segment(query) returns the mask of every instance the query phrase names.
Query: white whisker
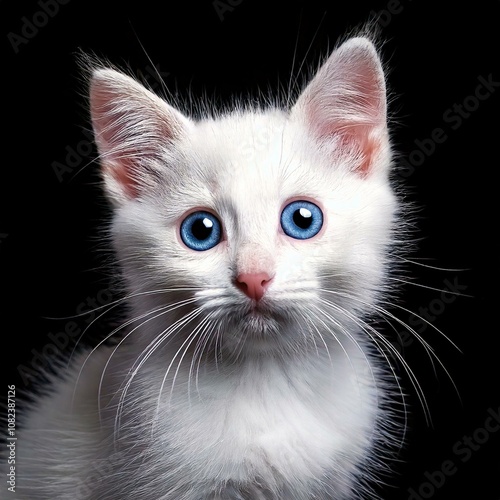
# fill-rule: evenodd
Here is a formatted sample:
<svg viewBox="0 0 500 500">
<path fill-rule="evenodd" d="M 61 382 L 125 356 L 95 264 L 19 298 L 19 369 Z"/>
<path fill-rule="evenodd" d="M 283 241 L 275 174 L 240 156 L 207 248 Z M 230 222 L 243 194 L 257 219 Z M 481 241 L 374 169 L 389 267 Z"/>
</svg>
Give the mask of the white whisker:
<svg viewBox="0 0 500 500">
<path fill-rule="evenodd" d="M 73 401 L 78 387 L 79 380 L 84 369 L 91 356 L 104 344 L 112 337 L 122 329 L 139 320 L 156 313 L 159 312 L 161 313 L 148 319 L 145 322 L 141 323 L 127 334 L 118 344 L 105 365 L 101 378 L 101 382 L 99 386 L 98 399 L 100 401 L 102 378 L 103 377 L 109 362 L 115 351 L 124 340 L 138 328 L 143 327 L 141 326 L 149 321 L 149 320 L 154 319 L 167 312 L 170 305 L 165 305 L 141 314 L 126 321 L 116 328 L 96 345 L 90 350 L 82 364 L 78 373 L 73 394 Z M 101 414 L 99 405 L 99 415 Z"/>
<path fill-rule="evenodd" d="M 155 338 L 141 353 L 138 357 L 139 362 L 134 362 L 133 366 L 129 369 L 128 378 L 123 389 L 121 389 L 121 392 L 115 419 L 115 428 L 118 434 L 119 433 L 121 414 L 123 410 L 126 395 L 133 380 L 141 368 L 159 346 L 163 343 L 165 339 L 169 338 L 171 334 L 180 329 L 184 325 L 200 314 L 202 309 L 198 307 L 186 315 L 180 318 L 159 334 Z M 195 299 L 188 299 L 194 303 Z M 177 305 L 171 309 L 181 307 Z"/>
<path fill-rule="evenodd" d="M 400 361 L 407 372 L 423 408 L 425 417 L 430 419 L 429 411 L 425 396 L 415 375 L 397 350 L 374 328 L 359 318 L 356 317 L 343 308 L 323 298 L 321 300 L 324 305 L 345 316 L 352 321 L 365 332 L 372 341 L 374 346 L 384 359 L 388 368 L 391 372 L 394 380 L 398 388 L 399 393 L 401 396 L 403 405 L 404 425 L 405 433 L 407 426 L 407 407 L 404 392 L 399 381 L 399 378 L 395 372 L 393 366 L 384 350 L 379 346 L 379 340 Z M 377 379 L 373 371 L 372 364 L 366 356 L 364 350 L 348 331 L 345 327 L 343 331 L 355 344 L 360 350 L 369 368 L 372 379 L 377 387 Z"/>
<path fill-rule="evenodd" d="M 447 272 L 462 272 L 471 270 L 469 269 L 465 268 L 459 269 L 461 268 L 447 268 L 435 266 L 428 265 L 421 262 L 417 262 L 416 260 L 412 260 L 404 257 L 400 255 L 395 254 L 394 257 L 398 258 L 404 262 L 434 270 L 442 271 Z"/>
<path fill-rule="evenodd" d="M 461 292 L 455 292 L 451 290 L 447 289 L 442 289 L 430 286 L 399 278 L 395 277 L 387 277 L 387 279 L 418 287 L 425 289 L 439 292 L 448 294 L 462 297 L 473 298 L 472 295 L 465 294 Z"/>
<path fill-rule="evenodd" d="M 73 316 L 69 316 L 68 318 L 75 318 L 73 317 L 85 316 L 105 308 L 107 309 L 94 318 L 86 327 L 78 337 L 68 359 L 68 367 L 71 362 L 76 351 L 76 348 L 92 325 L 116 307 L 122 304 L 130 301 L 130 299 L 142 296 L 146 296 L 158 294 L 171 293 L 175 293 L 187 291 L 195 291 L 200 290 L 200 287 L 174 287 L 170 288 L 167 288 L 129 293 L 123 297 L 106 304 Z M 109 334 L 105 340 L 109 339 L 112 334 Z M 68 319 L 66 318 L 59 318 L 62 319 Z"/>
<path fill-rule="evenodd" d="M 210 318 L 208 323 L 204 329 L 197 344 L 193 357 L 190 369 L 190 375 L 193 369 L 196 358 L 197 359 L 195 375 L 195 387 L 199 397 L 201 396 L 199 389 L 199 375 L 200 365 L 202 361 L 203 355 L 205 351 L 210 344 L 214 339 L 214 334 L 213 327 L 215 323 L 220 329 L 221 321 L 214 321 L 214 319 Z M 188 393 L 189 393 L 190 382 L 191 378 L 189 378 Z M 215 361 L 217 367 L 217 358 Z"/>
</svg>

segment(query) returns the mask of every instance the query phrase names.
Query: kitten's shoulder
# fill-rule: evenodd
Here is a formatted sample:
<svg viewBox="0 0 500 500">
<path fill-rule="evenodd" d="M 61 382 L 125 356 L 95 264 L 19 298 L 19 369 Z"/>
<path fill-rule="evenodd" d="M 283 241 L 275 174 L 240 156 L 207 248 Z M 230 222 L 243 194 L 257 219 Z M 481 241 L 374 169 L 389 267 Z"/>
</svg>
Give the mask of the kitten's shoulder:
<svg viewBox="0 0 500 500">
<path fill-rule="evenodd" d="M 97 405 L 101 374 L 113 348 L 104 346 L 89 356 L 90 351 L 81 352 L 75 358 L 70 369 L 66 369 L 66 363 L 63 359 L 56 360 L 51 372 L 40 372 L 40 378 L 44 383 L 29 400 L 20 402 L 17 415 L 18 424 L 16 446 L 16 463 L 19 464 L 16 471 L 16 499 L 54 499 L 73 498 L 77 500 L 87 498 L 88 492 L 80 491 L 87 483 L 86 479 L 92 475 L 91 464 L 98 459 L 104 436 L 100 429 L 99 413 Z"/>
</svg>

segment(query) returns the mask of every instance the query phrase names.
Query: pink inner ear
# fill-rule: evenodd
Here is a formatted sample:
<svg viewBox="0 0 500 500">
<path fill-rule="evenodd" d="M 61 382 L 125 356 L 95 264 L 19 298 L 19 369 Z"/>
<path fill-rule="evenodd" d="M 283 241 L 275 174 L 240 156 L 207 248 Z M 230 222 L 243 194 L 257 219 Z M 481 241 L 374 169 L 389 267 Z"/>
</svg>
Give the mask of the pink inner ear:
<svg viewBox="0 0 500 500">
<path fill-rule="evenodd" d="M 105 178 L 113 179 L 115 193 L 121 191 L 125 198 L 134 198 L 138 196 L 143 186 L 152 184 L 154 173 L 148 168 L 159 157 L 166 141 L 172 140 L 174 133 L 180 126 L 176 121 L 174 115 L 175 111 L 169 109 L 167 105 L 144 89 L 136 82 L 122 74 L 109 70 L 96 73 L 90 88 L 90 105 L 93 125 L 101 162 Z"/>
<path fill-rule="evenodd" d="M 347 151 L 352 155 L 358 157 L 358 166 L 356 170 L 362 177 L 367 176 L 370 172 L 372 164 L 378 154 L 381 145 L 379 140 L 371 137 L 371 127 L 358 125 L 344 128 L 340 127 L 333 131 L 329 130 L 328 136 L 336 135 L 339 140 L 339 147 Z"/>
<path fill-rule="evenodd" d="M 370 173 L 370 168 L 381 147 L 381 141 L 374 137 L 374 127 L 369 125 L 365 125 L 349 122 L 321 120 L 314 116 L 310 107 L 308 114 L 309 122 L 315 130 L 316 137 L 321 141 L 326 143 L 330 143 L 335 145 L 331 152 L 333 154 L 344 152 L 350 155 L 358 158 L 359 163 L 356 170 L 360 175 L 365 176 Z"/>
<path fill-rule="evenodd" d="M 362 175 L 368 175 L 384 142 L 386 122 L 386 101 L 384 76 L 378 56 L 372 44 L 366 40 L 354 39 L 347 42 L 334 52 L 320 70 L 299 99 L 297 109 L 305 111 L 305 118 L 313 134 L 320 142 L 326 151 L 333 155 L 346 154 L 357 161 L 356 171 Z"/>
<path fill-rule="evenodd" d="M 134 177 L 134 170 L 133 161 L 128 158 L 121 158 L 119 167 L 115 168 L 111 166 L 104 166 L 105 173 L 111 176 L 121 187 L 126 197 L 130 199 L 138 197 L 139 193 L 139 189 L 137 181 Z"/>
<path fill-rule="evenodd" d="M 378 154 L 380 149 L 380 142 L 374 139 L 367 138 L 364 145 L 363 152 L 363 157 L 358 168 L 358 172 L 363 176 L 369 175 L 371 168 L 372 164 L 375 158 Z"/>
<path fill-rule="evenodd" d="M 123 122 L 123 116 L 119 116 L 113 109 L 109 102 L 100 102 L 97 98 L 92 104 L 92 111 L 94 118 L 94 126 L 96 133 L 96 139 L 101 155 L 101 162 L 104 173 L 115 180 L 127 198 L 135 198 L 139 194 L 137 166 L 134 157 L 137 156 L 137 150 L 127 143 L 129 139 L 126 136 L 125 125 Z"/>
</svg>

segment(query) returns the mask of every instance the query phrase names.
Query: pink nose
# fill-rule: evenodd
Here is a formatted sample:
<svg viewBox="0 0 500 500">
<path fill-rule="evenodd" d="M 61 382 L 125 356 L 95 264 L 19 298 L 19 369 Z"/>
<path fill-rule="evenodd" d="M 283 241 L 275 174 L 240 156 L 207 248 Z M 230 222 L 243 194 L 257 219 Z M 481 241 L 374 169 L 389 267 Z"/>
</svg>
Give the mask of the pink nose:
<svg viewBox="0 0 500 500">
<path fill-rule="evenodd" d="M 236 286 L 242 291 L 250 298 L 254 300 L 259 301 L 263 296 L 267 287 L 272 279 L 266 272 L 262 272 L 260 273 L 243 273 L 237 276 L 236 281 Z"/>
</svg>

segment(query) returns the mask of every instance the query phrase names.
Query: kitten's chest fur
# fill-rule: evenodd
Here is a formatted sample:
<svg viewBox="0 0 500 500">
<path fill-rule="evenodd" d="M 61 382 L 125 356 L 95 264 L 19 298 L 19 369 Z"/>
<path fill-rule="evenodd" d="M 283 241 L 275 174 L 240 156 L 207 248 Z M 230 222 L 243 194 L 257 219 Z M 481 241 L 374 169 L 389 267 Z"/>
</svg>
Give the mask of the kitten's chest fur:
<svg viewBox="0 0 500 500">
<path fill-rule="evenodd" d="M 138 477 L 134 470 L 136 466 L 145 483 L 140 491 L 132 484 L 123 490 L 130 494 L 145 494 L 144 487 L 151 490 L 151 500 L 159 490 L 168 498 L 226 498 L 223 492 L 229 492 L 227 498 L 282 499 L 285 491 L 290 491 L 289 498 L 313 498 L 313 491 L 322 498 L 345 494 L 342 477 L 336 477 L 335 470 L 352 471 L 369 444 L 375 417 L 373 401 L 376 397 L 373 386 L 366 380 L 359 380 L 366 363 L 354 350 L 350 359 L 332 347 L 333 359 L 319 354 L 278 360 L 268 356 L 239 360 L 237 364 L 194 368 L 189 358 L 178 365 L 175 375 L 165 380 L 153 371 L 139 380 L 129 389 L 134 405 L 123 407 L 118 448 L 117 470 L 130 470 L 129 477 Z M 154 415 L 154 421 L 139 419 L 137 403 L 145 415 Z M 137 448 L 144 449 L 142 460 L 137 462 Z M 111 437 L 115 419 L 110 418 L 108 432 Z"/>
</svg>

